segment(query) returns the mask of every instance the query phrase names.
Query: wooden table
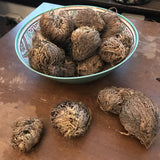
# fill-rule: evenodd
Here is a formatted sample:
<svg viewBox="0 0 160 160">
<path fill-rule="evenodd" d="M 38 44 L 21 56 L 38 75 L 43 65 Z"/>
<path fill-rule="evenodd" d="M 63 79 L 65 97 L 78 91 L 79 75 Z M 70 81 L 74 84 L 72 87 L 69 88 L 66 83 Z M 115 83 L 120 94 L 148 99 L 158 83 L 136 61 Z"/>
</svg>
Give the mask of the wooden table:
<svg viewBox="0 0 160 160">
<path fill-rule="evenodd" d="M 104 78 L 87 84 L 65 84 L 56 82 L 36 74 L 29 70 L 21 63 L 16 54 L 14 47 L 14 42 L 17 32 L 24 23 L 33 16 L 46 9 L 57 7 L 57 5 L 45 3 L 43 3 L 20 23 L 2 38 L 0 40 L 0 111 L 1 109 L 0 118 L 1 122 L 0 129 L 0 159 L 3 160 L 81 160 L 150 160 L 156 160 L 160 159 L 160 136 L 159 134 L 156 141 L 148 151 L 140 144 L 138 140 L 132 137 L 122 135 L 118 132 L 124 131 L 117 116 L 102 112 L 98 107 L 96 100 L 98 91 L 108 86 L 127 87 L 139 90 L 145 93 L 149 97 L 158 105 L 160 106 L 160 82 L 155 79 L 160 76 L 160 24 L 154 22 L 150 22 L 135 20 L 131 20 L 139 32 L 140 42 L 135 54 L 122 66 Z M 49 115 L 52 107 L 63 100 L 74 100 L 81 101 L 91 109 L 93 118 L 91 125 L 87 133 L 83 137 L 67 140 L 51 126 Z M 10 137 L 12 129 L 11 127 L 14 121 L 21 117 L 28 117 L 31 116 L 35 116 L 40 118 L 44 124 L 44 134 L 39 144 L 29 153 L 25 154 L 16 152 L 10 145 L 9 137 Z"/>
</svg>

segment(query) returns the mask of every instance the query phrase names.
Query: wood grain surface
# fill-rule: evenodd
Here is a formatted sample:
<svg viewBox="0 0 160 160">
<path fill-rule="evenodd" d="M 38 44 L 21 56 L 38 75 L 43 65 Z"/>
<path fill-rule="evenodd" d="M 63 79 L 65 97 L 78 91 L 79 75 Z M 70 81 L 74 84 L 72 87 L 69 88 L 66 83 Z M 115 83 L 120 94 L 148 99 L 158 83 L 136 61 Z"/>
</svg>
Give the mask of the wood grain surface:
<svg viewBox="0 0 160 160">
<path fill-rule="evenodd" d="M 45 8 L 51 7 L 51 8 L 55 7 L 53 4 L 43 3 L 19 24 L 2 38 L 0 40 L 0 118 L 1 122 L 0 127 L 0 159 L 3 160 L 81 160 L 150 160 L 156 160 L 160 159 L 160 154 L 159 150 L 160 146 L 160 135 L 158 135 L 157 139 L 150 149 L 146 150 L 144 146 L 140 144 L 138 140 L 133 137 L 121 135 L 120 132 L 125 131 L 120 122 L 118 117 L 112 114 L 102 112 L 98 107 L 96 100 L 97 98 L 97 93 L 102 89 L 109 86 L 127 87 L 142 91 L 149 97 L 160 107 L 160 82 L 155 79 L 160 76 L 160 24 L 154 22 L 150 22 L 135 20 L 131 20 L 138 30 L 140 39 L 138 48 L 132 57 L 124 64 L 119 68 L 102 79 L 86 84 L 67 84 L 59 83 L 36 74 L 29 70 L 21 63 L 16 54 L 14 47 L 14 43 L 15 37 L 20 27 L 33 15 L 37 14 Z M 81 101 L 92 110 L 92 123 L 87 133 L 82 137 L 74 139 L 65 139 L 56 129 L 52 128 L 49 116 L 52 107 L 63 100 L 74 100 Z M 29 153 L 20 153 L 12 149 L 9 139 L 11 134 L 13 122 L 14 122 L 20 117 L 28 117 L 30 116 L 40 117 L 44 124 L 44 132 L 40 143 Z"/>
</svg>

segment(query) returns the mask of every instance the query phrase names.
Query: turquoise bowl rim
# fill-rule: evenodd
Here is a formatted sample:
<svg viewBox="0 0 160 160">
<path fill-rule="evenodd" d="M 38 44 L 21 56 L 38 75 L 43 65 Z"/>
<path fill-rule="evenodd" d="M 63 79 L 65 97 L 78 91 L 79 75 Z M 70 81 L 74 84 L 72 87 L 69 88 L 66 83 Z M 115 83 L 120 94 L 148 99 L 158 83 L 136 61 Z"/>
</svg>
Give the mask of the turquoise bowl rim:
<svg viewBox="0 0 160 160">
<path fill-rule="evenodd" d="M 18 47 L 19 37 L 22 31 L 28 23 L 32 21 L 34 19 L 42 14 L 51 10 L 52 10 L 52 9 L 49 9 L 42 12 L 39 14 L 38 14 L 31 19 L 26 22 L 19 30 L 16 36 L 15 41 L 15 49 L 18 57 L 23 64 L 32 71 L 40 75 L 56 80 L 61 80 L 65 82 L 65 80 L 77 80 L 89 78 L 94 77 L 101 75 L 103 75 L 115 69 L 124 63 L 132 56 L 136 49 L 138 45 L 139 41 L 139 37 L 138 32 L 136 28 L 133 24 L 132 22 L 122 15 L 117 13 L 123 19 L 129 23 L 129 24 L 133 29 L 135 34 L 136 40 L 135 45 L 131 53 L 122 61 L 116 65 L 110 68 L 100 72 L 93 74 L 84 76 L 70 77 L 58 77 L 45 74 L 44 74 L 33 69 L 24 62 L 20 55 L 19 50 L 18 52 Z M 64 8 L 75 7 L 91 7 L 104 10 L 109 10 L 102 7 L 93 6 L 89 5 L 70 5 L 66 6 L 58 7 L 52 8 L 54 9 L 53 10 L 58 9 Z"/>
</svg>

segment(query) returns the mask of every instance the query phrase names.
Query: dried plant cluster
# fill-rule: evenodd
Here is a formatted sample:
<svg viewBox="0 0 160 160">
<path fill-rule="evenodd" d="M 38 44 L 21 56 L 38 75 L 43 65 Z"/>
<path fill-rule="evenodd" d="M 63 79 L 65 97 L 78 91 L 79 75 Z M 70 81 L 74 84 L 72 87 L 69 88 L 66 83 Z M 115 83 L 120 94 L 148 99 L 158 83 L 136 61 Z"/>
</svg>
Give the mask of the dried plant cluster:
<svg viewBox="0 0 160 160">
<path fill-rule="evenodd" d="M 58 104 L 54 107 L 52 109 L 50 116 L 51 122 L 53 126 L 54 127 L 58 129 L 64 136 L 65 137 L 70 138 L 82 136 L 85 134 L 89 127 L 91 122 L 91 113 L 90 109 L 85 106 L 82 102 L 72 101 L 65 101 Z M 12 147 L 18 151 L 25 153 L 30 152 L 34 146 L 39 142 L 42 134 L 43 128 L 43 124 L 40 119 L 32 117 L 28 117 L 30 118 L 21 118 L 17 121 L 14 124 L 12 128 L 12 134 L 10 140 Z"/>
<path fill-rule="evenodd" d="M 77 137 L 81 136 L 85 134 L 90 124 L 91 118 L 91 113 L 89 109 L 85 107 L 85 106 L 83 103 L 79 102 L 70 101 L 66 101 L 60 103 L 54 107 L 53 108 L 50 116 L 52 125 L 59 130 L 59 132 L 63 134 L 64 136 L 68 138 Z"/>
<path fill-rule="evenodd" d="M 19 120 L 15 123 L 13 127 L 13 131 L 11 139 L 11 144 L 13 148 L 19 151 L 24 152 L 28 152 L 39 142 L 43 128 L 43 125 L 41 121 L 37 118 L 29 118 L 27 119 L 23 119 Z"/>
<path fill-rule="evenodd" d="M 109 12 L 105 12 L 100 15 L 99 13 L 94 10 L 89 8 L 77 10 L 76 14 L 70 16 L 67 11 L 62 10 L 52 11 L 47 12 L 43 14 L 40 19 L 40 31 L 36 31 L 33 37 L 32 42 L 32 48 L 28 54 L 30 66 L 34 69 L 45 74 L 54 76 L 65 77 L 82 76 L 92 74 L 99 72 L 103 70 L 108 66 L 112 67 L 123 60 L 129 53 L 132 38 L 123 31 L 123 26 L 121 21 L 119 17 L 116 13 Z"/>
<path fill-rule="evenodd" d="M 141 92 L 128 88 L 107 87 L 109 88 L 105 88 L 98 93 L 97 101 L 101 109 L 105 112 L 110 112 L 118 115 L 121 123 L 125 130 L 129 133 L 125 133 L 119 132 L 125 135 L 132 135 L 139 139 L 142 144 L 148 149 L 155 141 L 159 131 L 160 125 L 160 112 L 157 106 L 153 103 L 151 99 L 150 99 Z M 52 126 L 58 130 L 64 137 L 69 138 L 79 137 L 84 135 L 87 131 L 91 123 L 91 113 L 90 109 L 85 106 L 82 102 L 74 101 L 63 101 L 53 107 L 50 114 L 50 118 Z M 11 144 L 13 148 L 21 152 L 27 152 L 31 151 L 34 146 L 39 142 L 42 134 L 43 128 L 43 123 L 37 118 L 30 117 L 26 119 L 21 119 L 16 122 L 13 127 L 13 130 L 11 138 Z"/>
<path fill-rule="evenodd" d="M 142 93 L 143 92 L 132 90 L 134 89 L 125 88 L 109 87 L 111 88 L 106 88 L 102 90 L 98 93 L 98 99 L 97 99 L 99 106 L 103 111 L 108 112 L 114 113 L 119 115 L 120 121 L 123 126 L 127 132 L 131 135 L 133 135 L 140 140 L 141 143 L 148 149 L 154 142 L 159 131 L 160 124 L 159 120 L 160 116 L 160 113 L 157 106 L 147 97 Z"/>
</svg>

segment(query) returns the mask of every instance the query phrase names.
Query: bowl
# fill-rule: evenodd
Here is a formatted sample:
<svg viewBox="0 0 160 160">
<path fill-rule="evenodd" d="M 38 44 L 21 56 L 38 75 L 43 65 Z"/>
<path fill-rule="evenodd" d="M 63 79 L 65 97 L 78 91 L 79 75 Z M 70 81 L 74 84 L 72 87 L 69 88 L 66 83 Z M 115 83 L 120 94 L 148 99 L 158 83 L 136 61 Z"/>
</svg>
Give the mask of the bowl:
<svg viewBox="0 0 160 160">
<path fill-rule="evenodd" d="M 130 52 L 126 58 L 122 61 L 116 65 L 110 68 L 100 72 L 93 74 L 84 76 L 70 77 L 59 77 L 47 75 L 43 73 L 37 71 L 30 67 L 27 55 L 28 52 L 32 46 L 32 37 L 34 33 L 35 30 L 39 30 L 40 29 L 39 24 L 39 20 L 41 16 L 44 12 L 42 12 L 42 13 L 34 17 L 30 20 L 23 26 L 21 27 L 16 36 L 15 43 L 15 49 L 18 56 L 21 62 L 29 69 L 37 74 L 50 78 L 57 81 L 67 83 L 84 83 L 96 80 L 105 76 L 123 64 L 132 56 L 136 49 L 137 48 L 139 39 L 137 30 L 133 24 L 126 18 L 123 16 L 119 14 L 118 14 L 121 20 L 124 25 L 123 30 L 124 28 L 124 32 L 128 32 L 128 34 L 130 34 L 132 38 L 132 43 L 131 47 Z M 100 14 L 103 12 L 113 12 L 111 11 L 103 8 L 92 6 L 84 6 L 86 5 L 81 6 L 73 5 L 75 6 L 70 6 L 62 7 L 54 9 L 55 10 L 64 10 L 68 12 L 70 14 L 75 14 L 76 11 L 81 9 L 88 8 L 94 9 L 94 10 Z M 50 11 L 49 9 L 48 11 L 44 11 L 46 12 Z"/>
</svg>

